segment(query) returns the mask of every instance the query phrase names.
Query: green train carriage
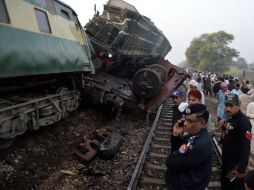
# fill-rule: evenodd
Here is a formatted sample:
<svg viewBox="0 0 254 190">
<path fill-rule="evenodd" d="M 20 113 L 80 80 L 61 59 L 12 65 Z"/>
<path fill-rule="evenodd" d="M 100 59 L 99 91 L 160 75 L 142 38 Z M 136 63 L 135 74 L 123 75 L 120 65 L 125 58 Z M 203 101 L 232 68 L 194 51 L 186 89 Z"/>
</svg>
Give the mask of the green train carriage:
<svg viewBox="0 0 254 190">
<path fill-rule="evenodd" d="M 80 96 L 79 89 L 82 86 L 82 80 L 87 74 L 94 73 L 94 68 L 90 58 L 90 53 L 87 39 L 77 17 L 77 15 L 73 9 L 59 0 L 0 0 L 0 148 L 4 148 L 8 143 L 13 141 L 17 135 L 23 134 L 26 130 L 36 130 L 43 126 L 49 125 L 58 121 L 65 117 L 71 112 L 78 108 Z"/>
</svg>

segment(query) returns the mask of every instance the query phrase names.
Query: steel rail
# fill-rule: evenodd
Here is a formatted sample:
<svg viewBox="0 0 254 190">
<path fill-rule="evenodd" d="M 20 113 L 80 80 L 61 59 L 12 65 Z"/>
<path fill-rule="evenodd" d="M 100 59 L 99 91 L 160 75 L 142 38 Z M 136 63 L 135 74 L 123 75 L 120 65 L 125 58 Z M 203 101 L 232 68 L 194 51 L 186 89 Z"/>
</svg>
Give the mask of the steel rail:
<svg viewBox="0 0 254 190">
<path fill-rule="evenodd" d="M 216 154 L 218 157 L 220 164 L 222 164 L 222 150 L 215 136 L 213 136 L 213 142 L 215 149 L 214 149 Z"/>
<path fill-rule="evenodd" d="M 144 165 L 146 159 L 150 144 L 151 144 L 153 136 L 154 136 L 155 129 L 157 125 L 162 108 L 163 105 L 161 105 L 158 109 L 156 116 L 153 123 L 147 139 L 143 148 L 140 156 L 134 171 L 128 186 L 127 190 L 135 190 L 137 187 L 138 181 L 137 181 L 140 175 Z"/>
</svg>

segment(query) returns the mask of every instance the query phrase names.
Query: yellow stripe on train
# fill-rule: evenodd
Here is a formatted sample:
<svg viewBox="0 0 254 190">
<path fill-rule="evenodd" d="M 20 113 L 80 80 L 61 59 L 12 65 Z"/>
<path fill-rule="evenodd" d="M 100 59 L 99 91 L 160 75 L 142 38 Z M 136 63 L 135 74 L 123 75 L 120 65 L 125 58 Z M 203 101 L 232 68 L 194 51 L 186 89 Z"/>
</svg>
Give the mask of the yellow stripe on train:
<svg viewBox="0 0 254 190">
<path fill-rule="evenodd" d="M 71 20 L 68 20 L 59 15 L 49 12 L 49 11 L 23 0 L 9 0 L 5 1 L 8 13 L 10 19 L 10 23 L 8 24 L 0 22 L 0 24 L 5 25 L 12 27 L 29 31 L 46 35 L 48 35 L 74 41 L 79 41 L 82 45 L 86 43 L 85 39 L 81 31 L 81 27 L 77 27 L 75 22 Z M 38 9 L 45 12 L 47 15 L 51 30 L 51 33 L 49 33 L 41 32 L 39 29 L 35 13 L 35 9 Z M 68 27 L 68 30 L 66 30 L 66 27 Z"/>
</svg>

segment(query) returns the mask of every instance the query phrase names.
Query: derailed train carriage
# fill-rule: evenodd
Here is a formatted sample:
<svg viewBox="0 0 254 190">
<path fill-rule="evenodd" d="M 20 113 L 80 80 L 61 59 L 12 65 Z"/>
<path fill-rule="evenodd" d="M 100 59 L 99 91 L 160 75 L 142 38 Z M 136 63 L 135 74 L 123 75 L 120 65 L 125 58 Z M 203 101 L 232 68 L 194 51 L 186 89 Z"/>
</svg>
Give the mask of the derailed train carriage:
<svg viewBox="0 0 254 190">
<path fill-rule="evenodd" d="M 102 15 L 95 14 L 92 20 L 85 26 L 85 30 L 92 44 L 94 50 L 93 62 L 97 72 L 95 76 L 91 78 L 87 78 L 87 82 L 88 86 L 85 90 L 91 95 L 94 102 L 98 104 L 109 103 L 120 108 L 123 106 L 136 109 L 140 108 L 149 113 L 153 111 L 186 79 L 187 73 L 182 69 L 173 65 L 164 58 L 171 49 L 171 45 L 165 36 L 154 24 L 149 18 L 141 15 L 135 7 L 121 0 L 109 0 L 105 6 Z"/>
<path fill-rule="evenodd" d="M 7 146 L 14 140 L 16 136 L 21 134 L 28 130 L 36 130 L 42 126 L 49 125 L 65 117 L 79 106 L 80 94 L 79 88 L 82 88 L 83 78 L 90 73 L 94 73 L 94 68 L 90 58 L 90 53 L 86 36 L 74 10 L 72 8 L 58 0 L 0 0 L 0 148 Z"/>
<path fill-rule="evenodd" d="M 72 8 L 58 0 L 0 0 L 0 105 L 0 148 L 10 145 L 17 135 L 23 134 L 27 130 L 36 130 L 43 126 L 49 125 L 56 122 L 65 117 L 79 106 L 80 92 L 89 94 L 93 102 L 101 104 L 109 103 L 117 108 L 126 107 L 136 109 L 143 108 L 148 114 L 156 109 L 169 94 L 180 85 L 186 76 L 186 72 L 163 59 L 172 47 L 161 31 L 157 29 L 150 19 L 142 15 L 132 6 L 120 0 L 112 0 L 108 2 L 102 15 L 97 15 L 86 25 L 85 30 L 89 37 L 88 39 L 78 20 L 77 15 Z M 96 72 L 95 76 L 88 75 Z"/>
</svg>

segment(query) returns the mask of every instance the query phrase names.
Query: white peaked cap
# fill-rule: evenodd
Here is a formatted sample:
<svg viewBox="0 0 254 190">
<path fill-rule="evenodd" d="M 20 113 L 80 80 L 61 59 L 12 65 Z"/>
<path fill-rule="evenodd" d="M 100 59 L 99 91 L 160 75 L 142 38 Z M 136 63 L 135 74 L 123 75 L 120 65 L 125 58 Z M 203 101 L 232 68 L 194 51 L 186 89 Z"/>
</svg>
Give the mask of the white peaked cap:
<svg viewBox="0 0 254 190">
<path fill-rule="evenodd" d="M 191 80 L 188 84 L 193 86 L 198 87 L 198 84 L 195 80 Z"/>
<path fill-rule="evenodd" d="M 178 107 L 178 109 L 182 114 L 185 110 L 189 105 L 187 102 L 182 102 Z"/>
</svg>

